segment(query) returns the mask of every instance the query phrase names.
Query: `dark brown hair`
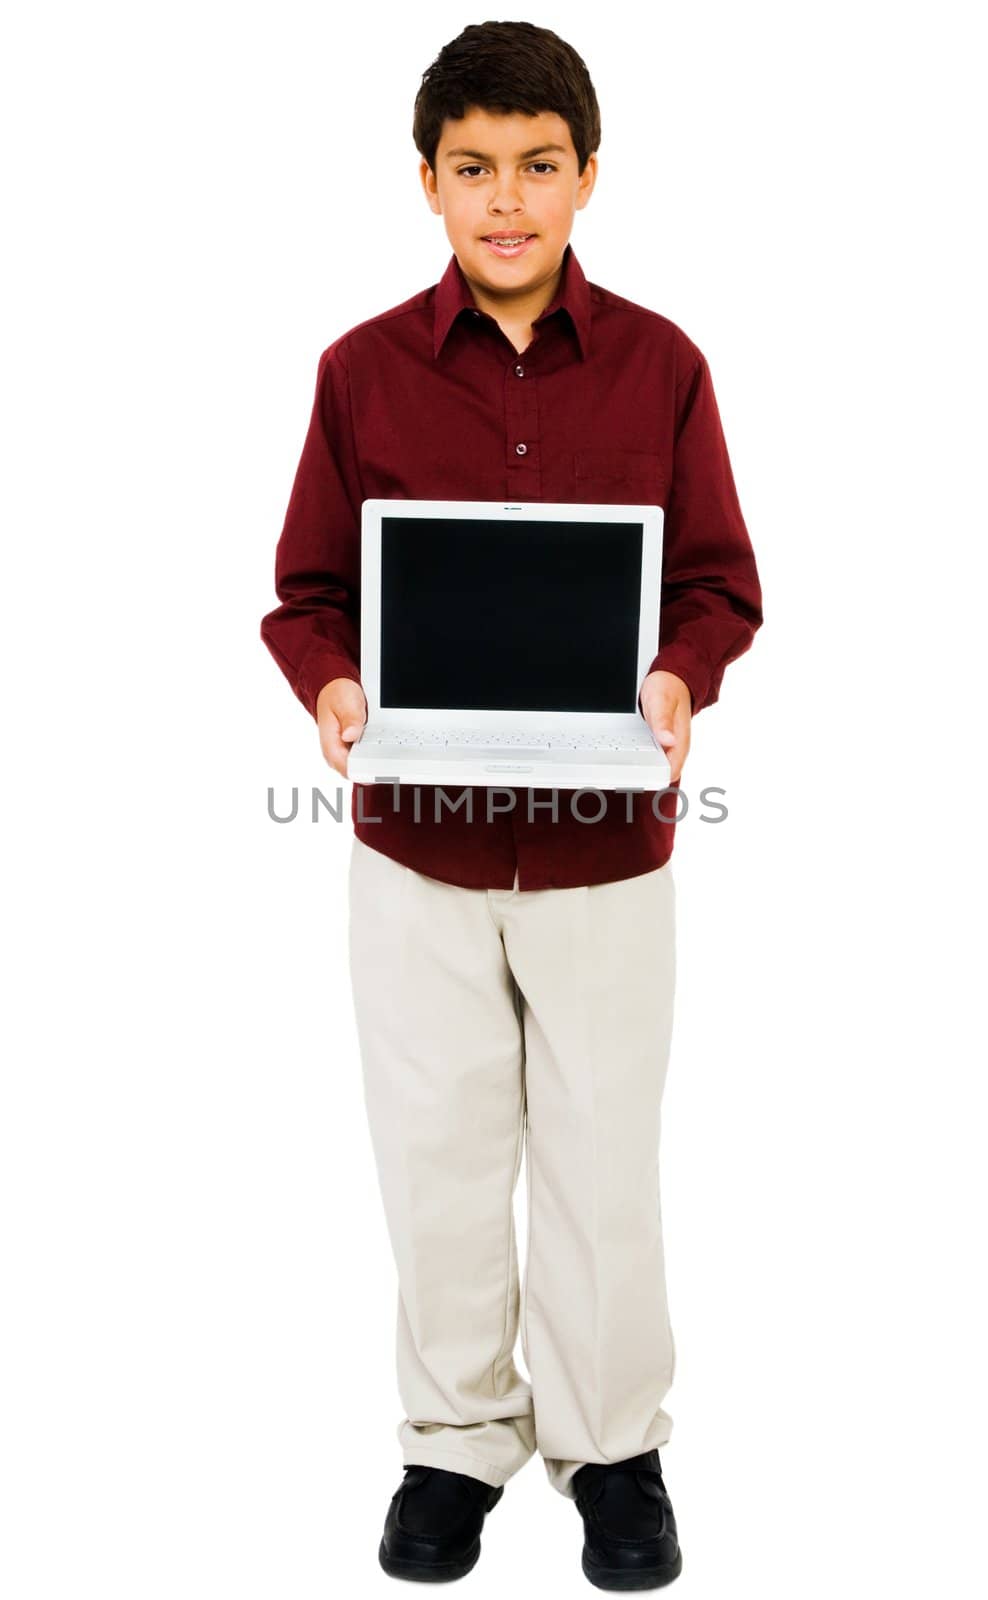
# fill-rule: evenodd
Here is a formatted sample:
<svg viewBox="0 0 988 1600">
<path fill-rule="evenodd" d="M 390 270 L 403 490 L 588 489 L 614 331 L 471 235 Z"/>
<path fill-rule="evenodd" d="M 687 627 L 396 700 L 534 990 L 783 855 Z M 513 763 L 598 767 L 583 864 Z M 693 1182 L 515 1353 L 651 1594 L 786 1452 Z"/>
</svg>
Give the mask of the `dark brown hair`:
<svg viewBox="0 0 988 1600">
<path fill-rule="evenodd" d="M 527 22 L 491 21 L 466 27 L 457 38 L 445 45 L 425 72 L 414 105 L 413 132 L 414 143 L 433 171 L 444 120 L 460 120 L 474 107 L 495 113 L 556 113 L 567 121 L 582 175 L 589 155 L 598 149 L 600 138 L 600 113 L 594 88 L 583 60 L 572 47 L 552 31 Z"/>
</svg>

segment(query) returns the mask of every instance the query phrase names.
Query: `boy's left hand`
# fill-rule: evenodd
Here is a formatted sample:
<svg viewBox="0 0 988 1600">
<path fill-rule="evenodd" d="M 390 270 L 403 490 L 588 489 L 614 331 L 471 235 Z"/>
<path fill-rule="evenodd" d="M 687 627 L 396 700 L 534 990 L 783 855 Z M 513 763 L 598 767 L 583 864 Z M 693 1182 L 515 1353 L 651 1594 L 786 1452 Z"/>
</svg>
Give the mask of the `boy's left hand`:
<svg viewBox="0 0 988 1600">
<path fill-rule="evenodd" d="M 643 715 L 654 736 L 666 752 L 670 767 L 670 782 L 674 784 L 679 778 L 690 748 L 692 711 L 692 700 L 689 688 L 681 678 L 667 671 L 656 670 L 646 676 L 640 692 L 640 701 Z"/>
</svg>

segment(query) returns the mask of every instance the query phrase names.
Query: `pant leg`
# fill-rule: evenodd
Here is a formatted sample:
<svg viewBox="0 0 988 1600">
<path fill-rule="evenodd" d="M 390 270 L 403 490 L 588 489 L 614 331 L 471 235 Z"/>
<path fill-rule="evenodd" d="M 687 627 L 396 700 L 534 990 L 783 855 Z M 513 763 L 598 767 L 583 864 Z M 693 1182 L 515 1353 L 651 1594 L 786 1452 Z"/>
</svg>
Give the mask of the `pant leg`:
<svg viewBox="0 0 988 1600">
<path fill-rule="evenodd" d="M 526 1063 L 529 1237 L 521 1317 L 523 1350 L 533 1392 L 537 1444 L 553 1487 L 572 1498 L 571 1479 L 582 1463 L 619 1461 L 668 1442 L 673 1422 L 661 1404 L 674 1378 L 675 1350 L 667 1303 L 659 1178 L 660 1109 L 671 1040 L 675 978 L 675 893 L 670 863 L 629 880 L 501 897 L 494 902 L 512 972 L 524 996 Z"/>
<path fill-rule="evenodd" d="M 514 1363 L 520 1296 L 512 1199 L 520 1167 L 525 1121 L 524 1045 L 519 996 L 488 908 L 488 892 L 448 885 L 405 867 L 354 838 L 349 874 L 351 975 L 369 1124 L 399 1284 L 396 1350 L 399 1390 L 406 1415 L 397 1429 L 405 1464 L 425 1464 L 470 1474 L 494 1486 L 506 1481 L 535 1451 L 531 1388 Z"/>
</svg>

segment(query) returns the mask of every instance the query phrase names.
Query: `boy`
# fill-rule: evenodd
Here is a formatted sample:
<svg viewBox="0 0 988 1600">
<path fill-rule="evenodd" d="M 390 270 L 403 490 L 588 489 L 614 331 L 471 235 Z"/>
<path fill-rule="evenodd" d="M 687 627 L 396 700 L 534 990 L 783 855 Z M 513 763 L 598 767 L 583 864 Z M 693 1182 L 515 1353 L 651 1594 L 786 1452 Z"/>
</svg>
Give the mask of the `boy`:
<svg viewBox="0 0 988 1600">
<path fill-rule="evenodd" d="M 553 1487 L 576 1502 L 584 1524 L 583 1571 L 600 1588 L 656 1587 L 679 1574 L 682 1556 L 658 1454 L 673 1426 L 661 1403 L 673 1380 L 675 1355 L 666 1299 L 658 1175 L 660 1107 L 673 1022 L 675 895 L 670 865 L 679 779 L 689 749 L 691 716 L 717 699 L 724 667 L 748 648 L 762 620 L 760 587 L 703 354 L 666 318 L 586 281 L 569 241 L 575 211 L 586 206 L 596 179 L 600 121 L 594 89 L 581 57 L 551 31 L 518 21 L 467 27 L 422 76 L 413 126 L 426 202 L 443 220 L 454 253 L 440 282 L 340 336 L 320 358 L 315 404 L 276 556 L 278 607 L 262 620 L 262 637 L 316 723 L 326 760 L 341 774 L 367 714 L 359 674 L 360 506 L 365 497 L 652 503 L 665 507 L 661 646 L 641 687 L 640 708 L 669 757 L 673 782 L 663 796 L 612 792 L 592 822 L 550 790 L 473 790 L 473 814 L 425 786 L 414 797 L 390 784 L 354 786 L 349 892 L 351 973 L 370 1129 L 399 1280 L 397 1351 L 404 1477 L 389 1507 L 378 1558 L 389 1574 L 428 1581 L 460 1577 L 479 1559 L 481 1526 L 509 1478 L 539 1449 Z M 525 1283 L 520 1295 L 511 1201 L 525 1144 L 530 1230 Z M 519 1322 L 530 1384 L 513 1362 Z"/>
</svg>

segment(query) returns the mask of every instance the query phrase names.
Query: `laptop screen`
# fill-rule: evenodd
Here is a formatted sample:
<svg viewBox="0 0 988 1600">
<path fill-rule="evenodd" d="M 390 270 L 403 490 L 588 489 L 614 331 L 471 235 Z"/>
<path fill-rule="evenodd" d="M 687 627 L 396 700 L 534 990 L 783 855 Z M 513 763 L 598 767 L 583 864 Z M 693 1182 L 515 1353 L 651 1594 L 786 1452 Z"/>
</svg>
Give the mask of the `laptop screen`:
<svg viewBox="0 0 988 1600">
<path fill-rule="evenodd" d="M 639 685 L 637 680 L 643 537 L 642 523 L 383 516 L 381 524 L 381 706 L 387 708 L 636 712 Z"/>
</svg>

